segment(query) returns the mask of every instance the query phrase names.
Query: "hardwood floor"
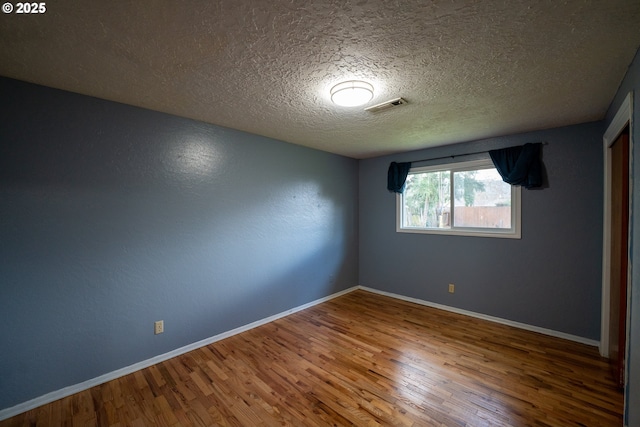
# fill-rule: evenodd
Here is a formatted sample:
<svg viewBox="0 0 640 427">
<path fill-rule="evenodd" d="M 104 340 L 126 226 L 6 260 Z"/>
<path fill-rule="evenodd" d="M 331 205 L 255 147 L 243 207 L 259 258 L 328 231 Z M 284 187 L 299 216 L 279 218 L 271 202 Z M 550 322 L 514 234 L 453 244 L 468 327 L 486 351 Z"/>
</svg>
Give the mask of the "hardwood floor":
<svg viewBox="0 0 640 427">
<path fill-rule="evenodd" d="M 607 362 L 592 347 L 414 304 L 362 291 L 357 291 L 115 380 L 0 422 L 0 427 L 21 426 L 380 426 L 622 426 L 622 393 L 617 390 Z"/>
</svg>

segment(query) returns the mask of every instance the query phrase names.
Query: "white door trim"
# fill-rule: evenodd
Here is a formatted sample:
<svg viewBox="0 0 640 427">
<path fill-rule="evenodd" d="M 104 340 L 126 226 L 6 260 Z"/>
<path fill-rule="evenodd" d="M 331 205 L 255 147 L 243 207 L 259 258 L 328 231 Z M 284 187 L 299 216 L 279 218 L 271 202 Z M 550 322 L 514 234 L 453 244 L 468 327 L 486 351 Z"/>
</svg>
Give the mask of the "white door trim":
<svg viewBox="0 0 640 427">
<path fill-rule="evenodd" d="M 604 171 L 603 226 L 603 250 L 602 273 L 602 300 L 601 321 L 600 354 L 604 357 L 609 357 L 611 347 L 609 332 L 610 299 L 611 235 L 611 212 L 610 208 L 611 200 L 611 196 L 610 187 L 612 170 L 611 155 L 611 147 L 626 126 L 629 125 L 630 129 L 630 136 L 629 140 L 630 152 L 633 152 L 632 146 L 631 129 L 633 109 L 632 103 L 633 97 L 633 92 L 628 93 L 623 102 L 606 131 L 603 137 Z M 631 263 L 629 259 L 628 279 L 631 279 Z M 631 193 L 632 178 L 630 175 L 630 193 Z M 630 155 L 629 160 L 632 164 L 632 156 Z M 633 170 L 630 163 L 630 171 Z"/>
</svg>

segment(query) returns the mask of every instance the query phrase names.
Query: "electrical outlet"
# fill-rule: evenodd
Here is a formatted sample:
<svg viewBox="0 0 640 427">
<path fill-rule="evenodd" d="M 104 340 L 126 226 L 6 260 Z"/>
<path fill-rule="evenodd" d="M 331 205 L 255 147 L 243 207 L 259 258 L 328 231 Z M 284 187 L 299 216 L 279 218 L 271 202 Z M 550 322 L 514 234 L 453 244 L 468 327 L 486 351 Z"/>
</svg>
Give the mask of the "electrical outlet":
<svg viewBox="0 0 640 427">
<path fill-rule="evenodd" d="M 154 322 L 154 334 L 160 334 L 164 332 L 164 324 L 163 320 L 159 320 L 159 321 Z"/>
<path fill-rule="evenodd" d="M 455 285 L 453 284 L 449 284 L 448 287 L 448 292 L 450 293 L 454 293 L 455 291 Z"/>
</svg>

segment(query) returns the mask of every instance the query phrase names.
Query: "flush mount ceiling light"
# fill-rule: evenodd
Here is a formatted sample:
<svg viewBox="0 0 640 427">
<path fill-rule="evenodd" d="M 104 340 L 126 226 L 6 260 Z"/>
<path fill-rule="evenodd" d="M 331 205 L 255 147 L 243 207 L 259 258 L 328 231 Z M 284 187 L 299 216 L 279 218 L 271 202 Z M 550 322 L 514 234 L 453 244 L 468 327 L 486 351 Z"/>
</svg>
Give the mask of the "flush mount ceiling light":
<svg viewBox="0 0 640 427">
<path fill-rule="evenodd" d="M 373 92 L 374 88 L 371 84 L 361 81 L 352 80 L 340 83 L 332 87 L 330 93 L 332 102 L 340 106 L 349 107 L 355 107 L 368 103 L 373 97 Z"/>
</svg>

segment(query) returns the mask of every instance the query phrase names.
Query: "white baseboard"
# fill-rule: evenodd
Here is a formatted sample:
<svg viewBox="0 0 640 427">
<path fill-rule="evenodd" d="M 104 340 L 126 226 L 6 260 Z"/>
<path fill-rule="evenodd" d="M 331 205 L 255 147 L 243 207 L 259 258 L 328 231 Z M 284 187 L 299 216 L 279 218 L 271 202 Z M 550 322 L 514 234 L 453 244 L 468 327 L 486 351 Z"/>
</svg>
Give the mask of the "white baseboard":
<svg viewBox="0 0 640 427">
<path fill-rule="evenodd" d="M 235 335 L 276 320 L 351 292 L 358 289 L 358 285 L 353 287 L 313 301 L 308 303 L 234 329 L 151 358 L 100 376 L 44 395 L 12 407 L 0 410 L 0 421 L 7 419 L 27 411 L 77 393 L 148 367 Z"/>
<path fill-rule="evenodd" d="M 77 384 L 55 391 L 6 409 L 0 410 L 0 421 L 7 419 L 24 412 L 88 389 L 178 356 L 254 328 L 268 323 L 359 289 L 397 299 L 490 321 L 514 327 L 597 347 L 600 342 L 582 337 L 482 314 L 414 298 L 362 286 L 355 286 L 331 295 L 254 322 L 174 350 Z"/>
<path fill-rule="evenodd" d="M 505 319 L 465 310 L 423 300 L 417 299 L 362 286 L 358 286 L 359 289 L 401 300 L 435 308 L 451 312 L 489 321 L 543 334 L 576 342 L 596 347 L 599 347 L 599 341 L 594 340 L 557 331 L 526 324 Z"/>
</svg>

